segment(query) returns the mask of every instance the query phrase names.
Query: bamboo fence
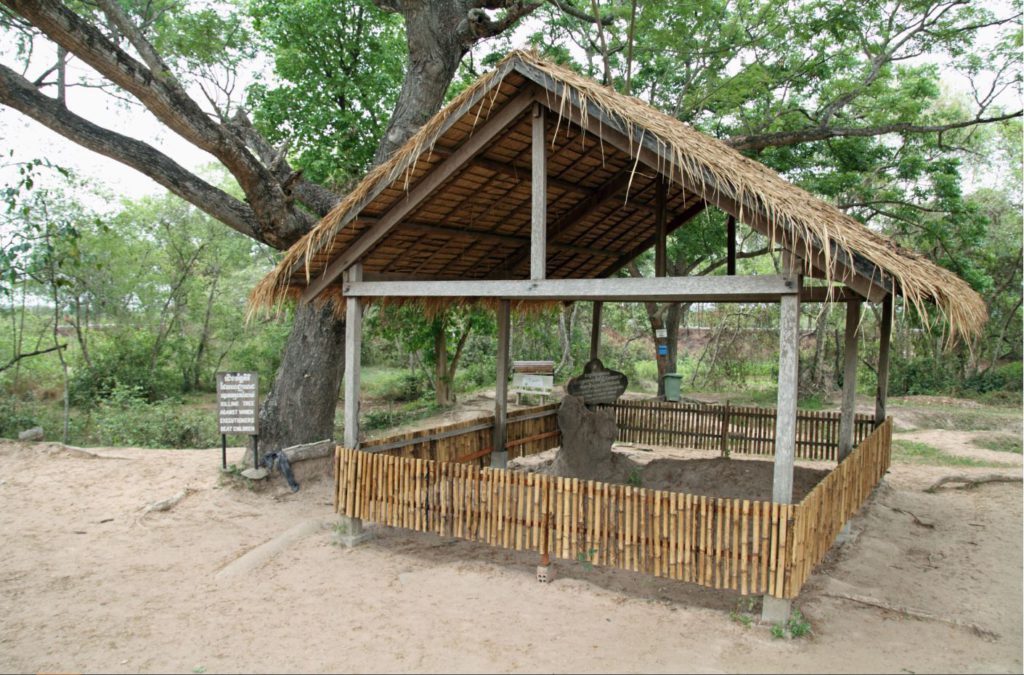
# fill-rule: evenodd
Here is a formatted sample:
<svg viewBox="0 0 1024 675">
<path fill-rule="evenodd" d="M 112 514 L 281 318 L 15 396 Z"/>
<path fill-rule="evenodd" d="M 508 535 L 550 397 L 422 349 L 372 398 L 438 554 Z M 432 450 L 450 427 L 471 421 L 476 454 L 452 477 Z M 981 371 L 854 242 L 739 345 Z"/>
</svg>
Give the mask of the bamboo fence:
<svg viewBox="0 0 1024 675">
<path fill-rule="evenodd" d="M 725 453 L 761 455 L 774 455 L 776 410 L 771 408 L 707 404 L 693 404 L 658 401 L 636 401 L 620 400 L 615 403 L 596 407 L 615 412 L 620 441 L 701 449 L 719 450 Z M 799 411 L 797 416 L 796 437 L 796 457 L 811 460 L 836 460 L 838 452 L 840 413 L 821 411 Z M 857 414 L 854 426 L 854 447 L 871 433 L 874 423 L 872 415 Z"/>
<path fill-rule="evenodd" d="M 409 432 L 366 441 L 361 444 L 361 450 L 373 453 L 384 453 L 409 458 L 427 459 L 445 462 L 470 462 L 480 466 L 487 466 L 493 443 L 494 415 L 489 415 L 429 429 L 419 429 Z M 557 402 L 510 412 L 506 419 L 506 447 L 509 459 L 538 453 L 559 446 L 561 441 L 557 423 Z"/>
<path fill-rule="evenodd" d="M 401 446 L 401 453 L 336 448 L 336 512 L 384 525 L 480 542 L 499 547 L 618 568 L 748 594 L 794 598 L 847 519 L 859 509 L 890 464 L 891 419 L 882 424 L 798 505 L 720 498 L 482 467 L 472 461 L 450 462 L 405 455 L 411 446 Z M 521 440 L 531 437 L 523 430 Z"/>
</svg>

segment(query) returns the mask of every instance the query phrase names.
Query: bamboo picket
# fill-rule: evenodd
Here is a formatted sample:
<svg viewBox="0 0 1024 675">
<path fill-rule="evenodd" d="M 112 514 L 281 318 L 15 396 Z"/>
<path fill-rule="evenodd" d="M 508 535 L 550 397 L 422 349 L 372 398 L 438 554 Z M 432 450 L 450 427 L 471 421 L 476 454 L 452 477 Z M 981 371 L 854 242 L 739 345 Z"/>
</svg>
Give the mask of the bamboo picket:
<svg viewBox="0 0 1024 675">
<path fill-rule="evenodd" d="M 891 460 L 891 418 L 867 435 L 849 456 L 797 505 L 710 497 L 592 481 L 480 467 L 478 462 L 440 461 L 411 454 L 418 452 L 452 455 L 472 450 L 472 432 L 424 442 L 411 435 L 411 445 L 377 452 L 337 447 L 335 459 L 336 492 L 333 499 L 337 513 L 377 523 L 485 543 L 494 546 L 638 572 L 748 594 L 794 598 L 834 541 L 843 524 L 858 511 L 887 470 Z M 651 425 L 644 436 L 675 444 L 681 432 L 658 428 L 656 406 L 624 406 L 630 422 Z M 810 422 L 804 430 L 816 443 L 831 437 L 834 420 L 826 413 L 800 413 Z M 698 433 L 713 436 L 715 418 L 691 409 L 668 409 L 668 418 L 706 425 Z M 763 408 L 748 417 L 756 434 L 769 427 Z M 730 425 L 744 419 L 747 409 L 729 407 Z M 520 439 L 544 433 L 524 424 L 517 432 Z M 755 437 L 753 447 L 764 447 L 764 438 Z M 816 456 L 827 459 L 827 447 Z M 549 416 L 522 421 L 555 419 Z M 460 443 L 439 443 L 461 438 Z"/>
<path fill-rule="evenodd" d="M 774 454 L 776 419 L 776 409 L 747 406 L 677 403 L 647 400 L 620 400 L 615 403 L 595 407 L 614 411 L 621 441 L 636 443 L 724 451 L 731 453 L 769 456 Z M 798 411 L 796 434 L 796 457 L 811 460 L 837 460 L 840 413 L 828 411 Z M 874 427 L 873 416 L 859 413 L 855 416 L 854 439 L 855 446 L 870 435 Z"/>
<path fill-rule="evenodd" d="M 341 448 L 336 449 L 337 490 L 335 498 L 339 514 L 382 524 L 480 542 L 506 549 L 545 552 L 559 558 L 613 567 L 752 594 L 769 593 L 768 577 L 755 572 L 770 555 L 772 571 L 785 567 L 789 558 L 784 529 L 795 513 L 791 505 L 782 506 L 770 528 L 761 528 L 756 519 L 770 504 L 745 500 L 720 499 L 592 481 L 519 472 Z"/>
<path fill-rule="evenodd" d="M 797 507 L 793 525 L 792 573 L 787 589 L 787 597 L 795 597 L 814 569 L 822 560 L 846 522 L 858 512 L 889 468 L 891 461 L 892 419 L 888 418 L 857 446 L 843 462 L 808 493 Z"/>
</svg>

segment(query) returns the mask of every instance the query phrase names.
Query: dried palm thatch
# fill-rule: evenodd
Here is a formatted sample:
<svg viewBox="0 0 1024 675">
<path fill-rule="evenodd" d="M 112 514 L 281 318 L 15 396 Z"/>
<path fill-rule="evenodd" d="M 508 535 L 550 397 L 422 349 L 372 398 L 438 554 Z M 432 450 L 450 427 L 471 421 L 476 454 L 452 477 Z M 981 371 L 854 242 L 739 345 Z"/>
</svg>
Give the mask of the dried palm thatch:
<svg viewBox="0 0 1024 675">
<path fill-rule="evenodd" d="M 418 160 L 430 151 L 453 115 L 465 114 L 467 103 L 483 96 L 486 103 L 477 107 L 473 124 L 492 112 L 486 105 L 487 97 L 508 74 L 518 72 L 547 91 L 546 105 L 558 114 L 558 124 L 566 124 L 571 112 L 582 127 L 588 127 L 588 116 L 596 111 L 604 121 L 613 121 L 636 146 L 636 157 L 642 148 L 654 148 L 659 172 L 712 203 L 717 203 L 764 233 L 773 242 L 794 250 L 810 265 L 811 259 L 829 280 L 842 278 L 842 266 L 857 266 L 872 284 L 887 285 L 904 297 L 906 303 L 927 318 L 926 302 L 934 302 L 946 327 L 949 340 L 977 335 L 988 317 L 983 299 L 958 276 L 870 229 L 833 206 L 782 179 L 778 174 L 722 143 L 632 97 L 625 96 L 576 73 L 526 52 L 514 52 L 433 117 L 388 160 L 374 168 L 315 228 L 289 250 L 279 265 L 253 289 L 250 300 L 252 309 L 273 306 L 298 297 L 324 264 L 313 264 L 313 257 L 329 248 L 340 231 L 358 218 L 361 211 L 387 186 L 400 186 L 407 191 Z M 329 301 L 339 308 L 344 303 L 340 291 L 332 287 L 319 295 L 316 301 Z M 464 301 L 456 298 L 439 304 Z"/>
</svg>

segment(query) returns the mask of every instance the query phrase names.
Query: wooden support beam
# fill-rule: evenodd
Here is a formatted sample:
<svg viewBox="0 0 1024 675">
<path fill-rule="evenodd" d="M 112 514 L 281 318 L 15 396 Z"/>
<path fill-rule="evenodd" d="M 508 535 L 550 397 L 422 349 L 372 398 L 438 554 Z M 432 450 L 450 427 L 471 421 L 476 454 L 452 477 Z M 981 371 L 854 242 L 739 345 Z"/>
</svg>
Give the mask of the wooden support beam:
<svg viewBox="0 0 1024 675">
<path fill-rule="evenodd" d="M 396 229 L 427 234 L 470 237 L 484 241 L 521 246 L 528 250 L 531 242 L 530 238 L 523 236 L 501 234 L 492 232 L 465 229 L 406 221 L 397 225 Z M 615 253 L 602 249 L 549 242 L 548 247 L 553 250 L 561 250 L 602 257 L 618 257 Z"/>
<path fill-rule="evenodd" d="M 362 327 L 362 302 L 358 297 L 346 298 L 345 352 L 344 387 L 344 447 L 356 449 L 359 445 L 359 423 Z M 357 263 L 348 269 L 346 275 L 346 283 L 356 283 L 362 280 L 362 263 Z"/>
<path fill-rule="evenodd" d="M 856 382 L 858 359 L 858 331 L 860 320 L 861 302 L 849 302 L 847 306 L 845 326 L 844 355 L 844 368 L 838 455 L 839 462 L 846 458 L 853 448 L 855 413 Z"/>
<path fill-rule="evenodd" d="M 341 276 L 342 272 L 365 255 L 403 218 L 410 213 L 447 180 L 458 172 L 468 160 L 484 149 L 489 142 L 524 112 L 534 104 L 534 91 L 523 92 L 507 103 L 470 136 L 461 146 L 431 172 L 427 174 L 408 192 L 407 196 L 395 205 L 346 249 L 343 253 L 327 266 L 320 276 L 312 280 L 301 296 L 302 303 L 310 301 Z"/>
<path fill-rule="evenodd" d="M 505 468 L 507 464 L 508 452 L 506 446 L 507 430 L 506 432 L 510 333 L 510 302 L 502 299 L 497 310 L 498 342 L 496 360 L 496 372 L 495 419 L 492 448 L 496 449 L 491 455 L 491 466 L 495 468 Z"/>
<path fill-rule="evenodd" d="M 649 237 L 623 255 L 616 259 L 614 263 L 603 269 L 597 276 L 602 277 L 609 276 L 625 266 L 642 253 L 656 244 L 657 234 Z M 702 212 L 707 206 L 707 202 L 698 200 L 675 216 L 666 224 L 666 235 L 671 233 Z"/>
<path fill-rule="evenodd" d="M 801 303 L 818 303 L 831 302 L 836 303 L 863 302 L 864 298 L 859 294 L 846 286 L 802 286 L 800 296 Z"/>
<path fill-rule="evenodd" d="M 886 415 L 890 357 L 890 348 L 893 318 L 893 296 L 888 294 L 882 304 L 882 311 L 880 323 L 879 350 L 877 372 L 877 384 L 875 406 L 875 422 L 876 426 L 881 424 L 885 421 Z"/>
<path fill-rule="evenodd" d="M 598 209 L 628 186 L 631 178 L 631 170 L 625 169 L 616 174 L 579 202 L 571 209 L 547 227 L 548 242 L 551 242 L 569 228 L 574 225 L 594 211 Z M 500 266 L 491 274 L 489 278 L 499 278 L 505 275 L 513 273 L 520 265 L 530 258 L 530 250 L 529 246 L 523 246 L 509 257 L 507 263 Z M 555 247 L 553 243 L 548 246 Z"/>
<path fill-rule="evenodd" d="M 782 296 L 798 295 L 798 285 L 786 277 L 771 275 L 753 276 L 693 276 L 687 277 L 519 280 L 412 281 L 370 281 L 345 283 L 343 291 L 346 297 L 401 297 L 412 298 L 439 297 L 492 298 L 534 300 L 589 301 L 596 300 L 630 302 L 648 301 L 657 302 L 777 302 Z"/>
<path fill-rule="evenodd" d="M 590 347 L 590 361 L 598 358 L 600 342 L 603 305 L 603 301 L 594 301 L 593 307 L 592 325 Z"/>
<path fill-rule="evenodd" d="M 532 184 L 530 270 L 530 279 L 542 280 L 546 277 L 547 245 L 547 152 L 545 133 L 545 107 L 536 102 L 533 109 L 532 130 L 532 159 L 531 168 Z"/>
<path fill-rule="evenodd" d="M 666 179 L 660 178 L 657 182 L 655 198 L 656 209 L 655 218 L 655 277 L 661 277 L 667 276 L 667 229 L 666 208 L 668 183 Z"/>
<path fill-rule="evenodd" d="M 662 172 L 675 161 L 652 135 L 634 132 L 631 138 L 621 123 L 608 115 L 597 105 L 586 101 L 586 115 L 581 109 L 578 95 L 539 69 L 521 63 L 516 66 L 545 88 L 552 100 L 561 101 L 568 97 L 568 104 L 559 105 L 559 112 L 562 116 L 655 171 Z M 770 218 L 754 203 L 739 204 L 718 188 L 718 178 L 706 172 L 696 185 L 676 170 L 671 173 L 687 192 L 703 195 L 708 202 L 733 215 L 744 214 L 744 221 L 768 236 L 774 228 Z M 831 257 L 836 273 L 833 279 L 851 286 L 871 301 L 881 301 L 886 293 L 892 291 L 890 280 L 881 278 L 877 272 L 870 274 L 855 272 L 856 264 L 844 250 L 832 245 Z M 825 256 L 813 247 L 808 263 L 820 269 L 825 268 Z M 805 247 L 802 242 L 795 244 L 791 242 L 782 245 L 790 250 L 798 250 L 803 254 Z"/>
<path fill-rule="evenodd" d="M 733 277 L 736 273 L 736 248 L 737 244 L 736 239 L 736 216 L 729 215 L 727 221 L 727 274 Z"/>
<path fill-rule="evenodd" d="M 799 293 L 783 297 L 780 302 L 779 363 L 773 485 L 773 502 L 787 504 L 792 502 L 792 498 L 799 369 L 799 313 Z M 799 289 L 801 282 L 793 256 L 785 255 L 784 274 Z"/>
</svg>

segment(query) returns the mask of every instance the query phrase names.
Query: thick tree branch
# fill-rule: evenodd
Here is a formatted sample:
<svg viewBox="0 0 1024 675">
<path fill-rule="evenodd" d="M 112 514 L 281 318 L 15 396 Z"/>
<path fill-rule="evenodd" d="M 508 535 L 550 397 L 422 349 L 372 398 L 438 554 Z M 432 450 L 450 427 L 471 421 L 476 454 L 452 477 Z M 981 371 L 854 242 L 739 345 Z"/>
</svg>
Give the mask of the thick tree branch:
<svg viewBox="0 0 1024 675">
<path fill-rule="evenodd" d="M 974 119 L 939 125 L 918 125 L 907 123 L 898 123 L 861 128 L 814 127 L 805 129 L 756 135 L 748 135 L 733 137 L 725 142 L 737 150 L 756 151 L 771 147 L 781 147 L 810 142 L 846 137 L 870 137 L 893 133 L 898 134 L 915 134 L 938 133 L 985 124 L 996 123 L 1023 116 L 1024 110 L 986 118 L 980 117 Z"/>
<path fill-rule="evenodd" d="M 585 22 L 598 24 L 608 26 L 614 23 L 614 17 L 610 15 L 600 16 L 591 15 L 575 7 L 567 0 L 547 0 L 554 6 L 564 13 Z"/>
<path fill-rule="evenodd" d="M 108 130 L 72 113 L 57 101 L 44 95 L 27 80 L 6 66 L 0 65 L 0 103 L 15 109 L 74 142 L 93 151 L 132 167 L 230 227 L 250 237 L 258 239 L 255 214 L 249 206 L 200 179 L 148 144 Z"/>
<path fill-rule="evenodd" d="M 296 172 L 286 160 L 286 148 L 275 148 L 255 129 L 244 109 L 239 109 L 233 116 L 230 123 L 232 128 L 271 171 L 287 193 L 292 195 L 319 217 L 325 216 L 341 198 L 338 194 L 320 185 L 302 178 L 301 171 Z"/>
<path fill-rule="evenodd" d="M 279 184 L 266 169 L 227 128 L 212 119 L 172 79 L 157 77 L 145 66 L 108 39 L 103 33 L 56 0 L 0 0 L 6 6 L 18 13 L 60 46 L 68 50 L 103 76 L 137 98 L 165 125 L 196 146 L 211 153 L 229 169 L 238 182 L 257 216 L 253 224 L 259 239 L 279 248 L 289 245 L 308 230 L 308 221 L 291 208 Z"/>
<path fill-rule="evenodd" d="M 468 27 L 473 39 L 483 39 L 501 34 L 522 18 L 539 8 L 543 3 L 539 1 L 535 2 L 524 2 L 518 1 L 505 4 L 505 15 L 497 19 L 491 19 L 485 10 L 480 8 L 472 8 L 467 13 Z"/>
</svg>

